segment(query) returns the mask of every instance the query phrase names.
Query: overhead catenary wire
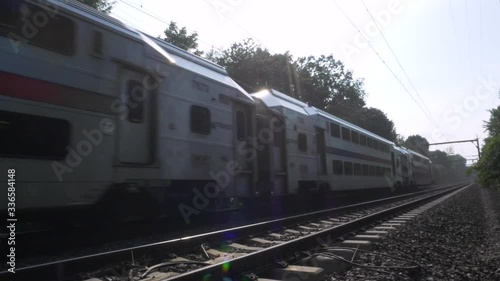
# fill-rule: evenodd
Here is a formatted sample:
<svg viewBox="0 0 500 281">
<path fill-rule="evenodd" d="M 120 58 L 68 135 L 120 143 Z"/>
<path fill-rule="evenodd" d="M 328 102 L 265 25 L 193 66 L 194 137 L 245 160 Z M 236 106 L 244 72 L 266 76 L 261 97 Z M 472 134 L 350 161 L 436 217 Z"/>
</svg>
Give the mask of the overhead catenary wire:
<svg viewBox="0 0 500 281">
<path fill-rule="evenodd" d="M 379 25 L 379 23 L 375 19 L 365 3 L 364 0 L 360 0 L 365 8 L 367 12 L 373 21 L 376 27 L 379 32 L 385 43 L 388 47 L 402 71 L 404 75 L 405 75 L 411 86 L 422 103 L 424 109 L 427 111 L 433 122 L 437 122 L 436 121 L 432 115 L 432 114 L 426 105 L 424 101 L 417 90 L 409 76 L 400 62 L 397 56 L 392 48 L 388 42 L 382 30 Z"/>
<path fill-rule="evenodd" d="M 350 23 L 355 29 L 367 42 L 370 47 L 391 73 L 397 80 L 401 85 L 405 91 L 412 99 L 417 105 L 420 109 L 425 115 L 427 119 L 429 119 L 433 125 L 436 129 L 439 129 L 438 126 L 429 115 L 422 107 L 420 104 L 410 92 L 404 84 L 389 66 L 373 46 L 370 41 L 359 29 L 345 12 L 338 4 L 336 0 L 332 0 L 333 2 L 336 6 L 347 19 Z"/>
<path fill-rule="evenodd" d="M 163 19 L 159 16 L 148 10 L 142 7 L 143 6 L 139 7 L 133 4 L 127 0 L 120 0 L 121 3 L 125 4 L 134 9 L 142 13 L 159 21 L 163 23 L 168 27 L 170 23 Z M 210 47 L 214 45 L 213 43 L 210 43 L 199 38 L 197 38 L 198 41 L 205 45 Z M 218 53 L 218 50 L 212 48 L 208 48 L 213 50 Z M 120 11 L 123 12 L 123 10 Z"/>
</svg>

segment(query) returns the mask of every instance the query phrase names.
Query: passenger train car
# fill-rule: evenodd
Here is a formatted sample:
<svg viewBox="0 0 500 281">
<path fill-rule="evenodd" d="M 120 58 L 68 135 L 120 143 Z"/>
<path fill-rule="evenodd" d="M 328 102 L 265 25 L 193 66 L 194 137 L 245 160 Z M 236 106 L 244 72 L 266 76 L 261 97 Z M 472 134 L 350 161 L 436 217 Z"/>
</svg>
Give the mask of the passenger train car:
<svg viewBox="0 0 500 281">
<path fill-rule="evenodd" d="M 242 138 L 251 137 L 253 130 L 253 99 L 229 77 L 224 69 L 162 41 L 132 30 L 115 20 L 74 1 L 2 1 L 0 24 L 2 31 L 0 43 L 0 116 L 2 133 L 0 167 L 4 170 L 16 168 L 17 210 L 30 209 L 88 206 L 102 201 L 104 206 L 112 206 L 119 201 L 127 202 L 128 209 L 142 201 L 141 208 L 149 207 L 151 202 L 163 203 L 205 182 L 217 180 L 237 188 L 224 190 L 228 196 L 242 195 L 229 193 L 249 190 L 255 176 L 254 163 L 243 161 L 237 150 Z M 31 36 L 26 35 L 26 22 L 36 23 L 44 17 L 48 20 Z M 232 160 L 238 161 L 241 172 L 237 175 L 229 172 L 219 176 L 218 171 L 225 171 Z M 2 209 L 7 205 L 2 194 Z M 21 41 L 23 34 L 30 38 Z"/>
<path fill-rule="evenodd" d="M 262 150 L 260 154 L 259 171 L 265 169 L 266 173 L 259 173 L 259 181 L 275 187 L 275 194 L 295 194 L 302 190 L 331 191 L 347 189 L 351 190 L 390 187 L 401 184 L 398 155 L 395 144 L 361 128 L 316 108 L 310 106 L 275 90 L 266 90 L 251 95 L 257 101 L 257 132 L 270 129 L 271 119 L 277 115 L 282 116 L 285 130 L 277 134 L 272 148 Z"/>
<path fill-rule="evenodd" d="M 292 195 L 310 191 L 360 190 L 428 183 L 431 178 L 429 159 L 414 152 L 397 147 L 394 143 L 318 109 L 273 90 L 249 94 L 230 78 L 223 68 L 158 39 L 135 30 L 78 2 L 57 0 L 27 1 L 1 1 L 0 8 L 0 159 L 0 169 L 16 169 L 16 209 L 38 214 L 63 208 L 103 211 L 120 214 L 142 212 L 147 213 L 166 212 L 187 198 L 199 198 L 203 194 L 224 206 L 236 198 L 253 198 L 264 195 L 277 196 Z M 5 211 L 7 196 L 1 195 L 0 211 Z M 201 209 L 201 203 L 193 199 L 193 208 Z M 5 173 L 0 181 L 7 182 Z"/>
</svg>

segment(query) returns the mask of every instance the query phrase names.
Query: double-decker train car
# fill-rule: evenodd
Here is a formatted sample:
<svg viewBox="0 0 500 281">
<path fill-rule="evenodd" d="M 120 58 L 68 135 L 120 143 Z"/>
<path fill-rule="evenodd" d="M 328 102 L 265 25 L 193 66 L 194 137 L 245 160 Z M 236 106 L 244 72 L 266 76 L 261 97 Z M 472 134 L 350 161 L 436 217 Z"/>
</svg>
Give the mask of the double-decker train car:
<svg viewBox="0 0 500 281">
<path fill-rule="evenodd" d="M 274 186 L 273 191 L 277 194 L 296 194 L 302 191 L 348 191 L 400 186 L 402 180 L 399 155 L 394 153 L 401 152 L 395 148 L 395 144 L 370 132 L 323 111 L 315 108 L 275 90 L 265 90 L 251 95 L 256 100 L 258 118 L 262 120 L 257 122 L 257 134 L 261 131 L 270 130 L 271 119 L 275 118 L 282 121 L 286 129 L 275 135 L 276 139 L 264 149 L 260 151 L 259 171 L 264 170 L 264 174 L 259 172 L 259 182 L 268 182 L 267 186 Z"/>
<path fill-rule="evenodd" d="M 323 111 L 274 90 L 268 90 L 250 95 L 229 77 L 223 68 L 158 39 L 141 33 L 76 1 L 64 0 L 0 1 L 0 169 L 16 169 L 16 211 L 43 216 L 52 210 L 64 215 L 63 209 L 82 210 L 95 210 L 97 215 L 126 216 L 130 214 L 165 214 L 184 203 L 191 203 L 186 210 L 207 208 L 207 197 L 224 208 L 236 198 L 251 199 L 262 195 L 279 196 L 295 195 L 305 192 L 358 191 L 405 185 L 409 183 L 427 184 L 432 174 L 425 174 L 427 157 L 396 147 L 394 143 Z M 0 211 L 4 212 L 7 205 L 6 195 L 0 197 Z M 5 173 L 0 182 L 8 182 Z"/>
<path fill-rule="evenodd" d="M 413 185 L 420 186 L 430 185 L 434 182 L 433 175 L 433 166 L 431 160 L 427 157 L 410 149 L 406 149 L 409 153 L 410 160 L 412 173 L 411 178 Z"/>
<path fill-rule="evenodd" d="M 4 170 L 16 168 L 17 199 L 16 206 L 18 211 L 87 206 L 101 202 L 110 209 L 122 211 L 147 208 L 164 203 L 178 195 L 190 193 L 195 186 L 203 189 L 205 183 L 220 181 L 221 185 L 236 186 L 222 190 L 219 195 L 228 197 L 243 194 L 253 190 L 255 171 L 254 162 L 245 161 L 237 149 L 243 139 L 252 136 L 254 103 L 252 98 L 230 78 L 223 68 L 162 41 L 132 30 L 117 21 L 78 2 L 49 0 L 51 1 L 2 1 L 0 5 L 0 129 L 1 134 L 0 167 Z M 240 174 L 229 171 L 232 160 L 238 161 Z M 7 205 L 5 196 L 0 196 L 3 210 Z M 126 206 L 118 210 L 115 205 Z"/>
</svg>

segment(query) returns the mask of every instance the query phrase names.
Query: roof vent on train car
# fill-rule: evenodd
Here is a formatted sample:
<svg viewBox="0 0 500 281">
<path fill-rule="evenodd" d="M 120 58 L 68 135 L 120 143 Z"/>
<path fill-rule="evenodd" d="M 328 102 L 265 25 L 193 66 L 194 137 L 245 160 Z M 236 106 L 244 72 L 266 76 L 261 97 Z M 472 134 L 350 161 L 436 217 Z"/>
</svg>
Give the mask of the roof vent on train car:
<svg viewBox="0 0 500 281">
<path fill-rule="evenodd" d="M 100 58 L 103 58 L 103 36 L 102 32 L 95 30 L 94 30 L 92 39 L 91 43 L 92 43 L 91 49 L 92 47 L 91 54 Z"/>
</svg>

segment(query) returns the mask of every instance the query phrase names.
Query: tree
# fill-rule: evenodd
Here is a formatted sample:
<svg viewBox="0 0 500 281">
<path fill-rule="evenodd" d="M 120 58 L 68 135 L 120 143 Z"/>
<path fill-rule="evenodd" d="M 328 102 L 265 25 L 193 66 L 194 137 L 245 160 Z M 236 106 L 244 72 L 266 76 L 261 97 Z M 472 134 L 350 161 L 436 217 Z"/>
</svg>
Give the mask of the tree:
<svg viewBox="0 0 500 281">
<path fill-rule="evenodd" d="M 495 109 L 490 110 L 491 115 L 489 120 L 485 122 L 485 127 L 488 132 L 488 137 L 485 141 L 485 144 L 482 149 L 481 157 L 477 163 L 475 164 L 473 168 L 477 175 L 479 183 L 484 186 L 494 187 L 500 189 L 500 106 Z"/>
<path fill-rule="evenodd" d="M 406 140 L 404 144 L 405 147 L 419 153 L 424 155 L 427 156 L 429 155 L 429 143 L 426 138 L 423 137 L 419 135 L 410 135 Z"/>
<path fill-rule="evenodd" d="M 448 158 L 448 154 L 445 152 L 438 150 L 434 151 L 430 151 L 429 153 L 429 157 L 434 164 L 437 164 L 442 165 L 446 168 L 450 168 L 450 162 Z"/>
<path fill-rule="evenodd" d="M 497 107 L 488 111 L 492 114 L 491 115 L 489 120 L 485 122 L 484 128 L 488 131 L 490 136 L 496 136 L 500 135 L 500 106 Z"/>
<path fill-rule="evenodd" d="M 193 53 L 200 56 L 204 53 L 196 48 L 198 48 L 198 32 L 193 32 L 189 35 L 185 26 L 179 29 L 175 22 L 171 21 L 168 27 L 164 32 L 165 37 L 162 39 L 160 35 L 158 38 L 163 40 L 176 46 L 182 49 Z"/>
<path fill-rule="evenodd" d="M 394 124 L 387 116 L 384 112 L 376 108 L 368 108 L 364 107 L 358 111 L 354 112 L 356 114 L 350 114 L 347 119 L 351 122 L 361 127 L 382 137 L 395 142 L 397 141 L 397 136 Z"/>
<path fill-rule="evenodd" d="M 477 173 L 479 183 L 486 187 L 492 187 L 500 189 L 500 135 L 490 137 L 488 142 L 483 146 L 482 151 L 482 155 L 478 162 L 474 165 L 474 169 Z"/>
<path fill-rule="evenodd" d="M 398 146 L 403 146 L 405 141 L 405 137 L 403 135 L 397 134 L 396 133 L 396 137 L 395 144 Z"/>
<path fill-rule="evenodd" d="M 292 57 L 287 53 L 281 54 L 271 54 L 268 49 L 262 47 L 257 44 L 251 39 L 247 39 L 240 43 L 234 43 L 227 49 L 219 53 L 211 52 L 206 55 L 208 59 L 224 67 L 230 76 L 247 91 L 251 93 L 259 91 L 265 88 L 270 89 L 274 89 L 285 93 L 290 94 L 295 92 L 293 79 L 295 68 L 292 61 Z"/>
<path fill-rule="evenodd" d="M 363 88 L 363 81 L 358 79 L 353 79 L 353 73 L 345 67 L 342 62 L 333 58 L 333 56 L 323 56 L 316 57 L 311 56 L 300 58 L 296 62 L 298 85 L 297 90 L 299 98 L 313 106 L 317 107 L 341 118 L 349 119 L 354 112 L 359 111 L 366 105 L 364 99 L 366 94 Z"/>
<path fill-rule="evenodd" d="M 97 10 L 106 14 L 109 14 L 115 3 L 114 1 L 112 2 L 108 0 L 76 0 L 87 5 Z"/>
</svg>

